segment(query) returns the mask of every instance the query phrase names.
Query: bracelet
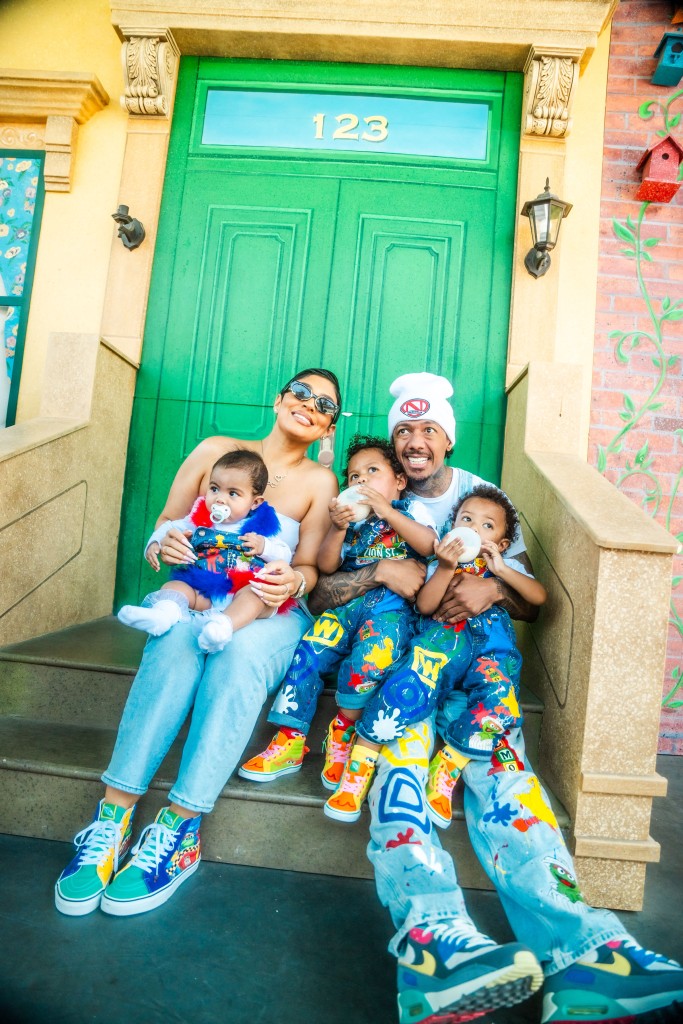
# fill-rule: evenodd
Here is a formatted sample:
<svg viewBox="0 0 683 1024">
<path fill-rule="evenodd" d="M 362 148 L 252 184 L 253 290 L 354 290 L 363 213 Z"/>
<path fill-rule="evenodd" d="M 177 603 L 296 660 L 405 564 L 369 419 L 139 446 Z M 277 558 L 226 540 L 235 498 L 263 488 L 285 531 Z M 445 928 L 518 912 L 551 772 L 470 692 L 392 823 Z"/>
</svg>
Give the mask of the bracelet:
<svg viewBox="0 0 683 1024">
<path fill-rule="evenodd" d="M 292 570 L 295 572 L 301 577 L 301 582 L 295 592 L 291 595 L 292 599 L 300 599 L 305 595 L 307 583 L 306 579 L 304 575 L 301 571 L 297 570 Z"/>
</svg>

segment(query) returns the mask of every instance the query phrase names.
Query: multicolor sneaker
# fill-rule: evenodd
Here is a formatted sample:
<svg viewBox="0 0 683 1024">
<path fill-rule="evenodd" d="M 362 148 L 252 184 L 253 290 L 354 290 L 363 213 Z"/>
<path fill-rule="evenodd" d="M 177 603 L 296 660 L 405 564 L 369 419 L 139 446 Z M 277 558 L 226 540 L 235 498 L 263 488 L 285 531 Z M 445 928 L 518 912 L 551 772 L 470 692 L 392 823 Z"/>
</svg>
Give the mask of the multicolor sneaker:
<svg viewBox="0 0 683 1024">
<path fill-rule="evenodd" d="M 128 863 L 114 878 L 107 887 L 101 901 L 101 909 L 106 913 L 118 916 L 131 916 L 149 911 L 166 902 L 177 887 L 189 878 L 197 869 L 201 860 L 200 845 L 200 831 L 201 815 L 191 818 L 184 818 L 174 813 L 167 807 L 160 811 L 155 821 L 144 829 Z"/>
<path fill-rule="evenodd" d="M 683 968 L 676 962 L 642 948 L 632 938 L 609 941 L 563 970 L 547 978 L 544 989 L 542 1024 L 569 1024 L 573 1022 L 631 1022 L 661 1024 L 680 1022 L 683 1018 Z"/>
<path fill-rule="evenodd" d="M 470 921 L 457 919 L 411 929 L 406 940 L 406 947 L 398 962 L 398 994 L 399 1024 L 453 1024 L 474 1019 L 498 1008 L 512 1006 L 524 1000 L 542 985 L 543 972 L 533 953 L 518 943 L 498 945 L 475 929 Z"/>
<path fill-rule="evenodd" d="M 325 754 L 325 761 L 321 776 L 322 783 L 327 789 L 336 790 L 340 782 L 344 767 L 350 755 L 355 739 L 355 724 L 347 725 L 336 715 L 329 725 L 326 739 L 323 743 L 323 750 Z"/>
<path fill-rule="evenodd" d="M 99 804 L 93 821 L 76 835 L 74 840 L 78 853 L 61 874 L 55 886 L 55 906 L 61 913 L 71 916 L 83 916 L 98 908 L 107 884 L 128 852 L 131 842 L 131 824 L 136 806 L 126 809 L 103 800 Z"/>
<path fill-rule="evenodd" d="M 464 767 L 470 759 L 447 745 L 435 755 L 430 763 L 426 790 L 427 812 L 432 821 L 440 827 L 448 827 L 452 820 L 452 796 L 455 785 Z"/>
<path fill-rule="evenodd" d="M 284 775 L 297 772 L 301 769 L 304 756 L 310 750 L 305 744 L 305 737 L 302 733 L 294 737 L 289 737 L 283 730 L 278 732 L 263 752 L 244 763 L 238 770 L 238 776 L 257 782 L 268 782 Z"/>
<path fill-rule="evenodd" d="M 338 821 L 355 822 L 360 817 L 361 809 L 374 775 L 378 752 L 357 742 L 351 751 L 349 758 L 344 766 L 340 782 L 336 792 L 324 804 L 324 814 Z"/>
</svg>

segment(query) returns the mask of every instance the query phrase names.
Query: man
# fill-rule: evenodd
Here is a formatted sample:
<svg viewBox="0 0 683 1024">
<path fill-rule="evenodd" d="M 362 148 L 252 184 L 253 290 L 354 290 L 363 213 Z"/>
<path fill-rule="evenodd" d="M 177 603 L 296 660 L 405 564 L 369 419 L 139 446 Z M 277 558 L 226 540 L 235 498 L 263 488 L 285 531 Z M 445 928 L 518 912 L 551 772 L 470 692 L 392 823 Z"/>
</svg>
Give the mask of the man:
<svg viewBox="0 0 683 1024">
<path fill-rule="evenodd" d="M 672 1022 L 683 1019 L 683 971 L 678 964 L 639 946 L 612 912 L 587 907 L 580 893 L 569 854 L 545 794 L 527 760 L 520 729 L 509 731 L 488 760 L 470 760 L 463 772 L 466 817 L 474 850 L 496 887 L 518 942 L 499 946 L 477 930 L 467 913 L 452 858 L 443 850 L 427 816 L 424 790 L 433 736 L 431 723 L 425 723 L 384 749 L 370 796 L 371 838 L 367 854 L 373 864 L 379 898 L 388 907 L 397 930 L 389 948 L 398 959 L 399 1022 L 449 1024 L 520 1002 L 539 987 L 545 974 L 542 1024 L 609 1021 Z M 425 373 L 400 376 L 390 387 L 395 400 L 389 414 L 389 431 L 409 482 L 410 493 L 424 502 L 441 529 L 456 499 L 481 481 L 470 473 L 444 464 L 455 443 L 455 418 L 448 400 L 453 390 L 445 378 Z M 310 610 L 335 606 L 380 585 L 413 597 L 423 582 L 423 569 L 414 563 L 379 563 L 355 573 L 328 577 L 319 581 Z M 480 614 L 497 602 L 516 618 L 533 618 L 532 610 L 500 581 L 462 574 L 455 578 L 438 617 L 452 623 Z M 518 561 L 526 558 L 520 536 L 510 550 Z M 425 671 L 437 671 L 425 651 Z"/>
</svg>

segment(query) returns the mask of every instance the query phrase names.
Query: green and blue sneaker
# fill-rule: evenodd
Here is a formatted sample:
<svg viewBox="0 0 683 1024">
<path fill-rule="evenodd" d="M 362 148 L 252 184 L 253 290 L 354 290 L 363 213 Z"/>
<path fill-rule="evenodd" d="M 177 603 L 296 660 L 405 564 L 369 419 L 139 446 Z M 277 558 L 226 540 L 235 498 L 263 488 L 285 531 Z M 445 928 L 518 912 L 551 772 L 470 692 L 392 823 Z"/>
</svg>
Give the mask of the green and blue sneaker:
<svg viewBox="0 0 683 1024">
<path fill-rule="evenodd" d="M 406 938 L 406 946 L 398 962 L 398 1003 L 400 1024 L 453 1024 L 474 1019 L 498 1008 L 512 1006 L 523 1001 L 540 987 L 543 981 L 543 972 L 533 952 L 518 943 L 499 945 L 477 931 L 468 919 L 457 919 L 411 929 Z"/>
<path fill-rule="evenodd" d="M 674 1024 L 683 1020 L 683 969 L 680 964 L 661 955 L 644 949 L 631 938 L 610 941 L 561 971 L 547 978 L 544 988 L 542 1024 L 566 1024 L 604 1022 L 615 1024 Z"/>
<path fill-rule="evenodd" d="M 150 911 L 166 902 L 178 886 L 188 879 L 197 869 L 201 858 L 200 847 L 200 831 L 201 815 L 191 818 L 184 818 L 174 813 L 167 807 L 160 811 L 155 821 L 144 829 L 127 865 L 117 873 L 106 889 L 101 902 L 101 909 L 106 913 L 119 916 L 130 916 Z"/>
<path fill-rule="evenodd" d="M 86 915 L 99 907 L 105 888 L 130 848 L 132 834 L 131 825 L 135 807 L 127 809 L 102 800 L 99 804 L 93 821 L 76 835 L 74 841 L 78 851 L 76 855 L 59 877 L 55 887 L 55 906 L 61 913 L 71 916 Z"/>
</svg>

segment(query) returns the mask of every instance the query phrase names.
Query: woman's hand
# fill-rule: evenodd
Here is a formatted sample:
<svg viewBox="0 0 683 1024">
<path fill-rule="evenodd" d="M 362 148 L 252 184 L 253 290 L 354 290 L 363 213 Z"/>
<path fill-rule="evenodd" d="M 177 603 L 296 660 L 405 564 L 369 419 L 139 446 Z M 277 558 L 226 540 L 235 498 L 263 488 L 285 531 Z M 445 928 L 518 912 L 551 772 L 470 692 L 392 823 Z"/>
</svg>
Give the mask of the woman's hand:
<svg viewBox="0 0 683 1024">
<path fill-rule="evenodd" d="M 176 565 L 195 564 L 197 556 L 189 542 L 188 538 L 192 536 L 192 530 L 183 531 L 173 528 L 166 534 L 161 545 L 160 552 L 161 561 L 168 565 Z"/>
<path fill-rule="evenodd" d="M 251 589 L 267 606 L 276 609 L 295 594 L 301 584 L 301 573 L 297 570 L 293 570 L 291 566 L 283 560 L 277 560 L 269 563 L 255 575 L 255 579 L 250 582 Z"/>
</svg>

